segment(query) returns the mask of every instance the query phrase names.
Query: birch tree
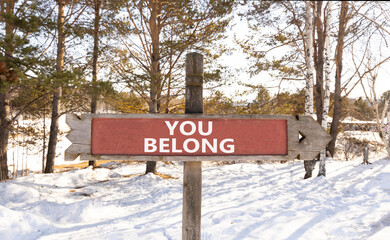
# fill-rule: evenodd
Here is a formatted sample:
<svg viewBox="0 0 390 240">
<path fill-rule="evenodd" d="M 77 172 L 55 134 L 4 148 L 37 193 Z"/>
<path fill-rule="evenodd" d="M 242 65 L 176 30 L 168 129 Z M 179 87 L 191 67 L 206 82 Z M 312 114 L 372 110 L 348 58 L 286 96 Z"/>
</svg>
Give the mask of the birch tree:
<svg viewBox="0 0 390 240">
<path fill-rule="evenodd" d="M 384 143 L 387 151 L 388 157 L 389 159 L 390 157 L 390 90 L 384 92 L 381 97 L 380 100 L 380 104 L 378 104 L 378 113 L 382 113 L 382 117 L 381 122 L 382 126 L 383 134 L 382 133 Z"/>
<path fill-rule="evenodd" d="M 370 105 L 373 107 L 376 124 L 376 128 L 378 132 L 380 137 L 384 144 L 389 157 L 390 157 L 390 148 L 389 119 L 387 119 L 387 128 L 385 125 L 385 119 L 390 116 L 389 105 L 390 100 L 385 92 L 379 101 L 378 99 L 376 89 L 376 83 L 380 69 L 380 66 L 385 62 L 390 61 L 390 57 L 386 57 L 385 59 L 376 64 L 372 65 L 372 59 L 371 59 L 365 63 L 364 72 L 362 77 L 359 73 L 360 79 L 360 83 L 363 90 L 364 94 Z M 384 106 L 380 107 L 380 102 Z M 365 74 L 368 77 L 364 77 Z M 364 84 L 365 81 L 368 84 Z M 368 87 L 365 86 L 368 85 Z"/>
<path fill-rule="evenodd" d="M 325 8 L 325 29 L 324 27 L 325 37 L 324 61 L 325 66 L 324 73 L 324 94 L 322 110 L 323 109 L 322 115 L 322 119 L 321 124 L 324 129 L 327 130 L 328 118 L 330 99 L 331 64 L 331 56 L 330 33 L 330 29 L 332 17 L 332 2 L 328 1 Z M 325 157 L 326 159 L 326 149 L 323 149 L 320 154 L 319 171 L 318 176 L 326 176 Z"/>
<path fill-rule="evenodd" d="M 305 91 L 305 115 L 313 116 L 314 112 L 313 107 L 314 103 L 313 98 L 313 75 L 314 77 L 313 71 L 314 67 L 313 56 L 313 8 L 311 1 L 305 1 L 305 21 L 304 38 L 305 48 L 304 46 L 305 52 L 305 61 L 306 65 L 305 84 L 306 82 Z"/>
<path fill-rule="evenodd" d="M 336 142 L 339 130 L 339 123 L 343 116 L 342 101 L 343 98 L 348 96 L 355 87 L 368 72 L 364 73 L 360 77 L 356 65 L 354 57 L 356 49 L 354 48 L 355 42 L 359 41 L 365 48 L 364 52 L 369 50 L 373 35 L 377 34 L 381 36 L 384 36 L 381 28 L 377 26 L 368 20 L 366 15 L 373 9 L 379 8 L 376 2 L 365 1 L 365 2 L 342 1 L 340 4 L 340 11 L 338 19 L 338 25 L 337 40 L 335 58 L 335 64 L 336 70 L 334 86 L 335 86 L 333 109 L 333 119 L 331 124 L 330 133 L 332 139 L 327 148 L 327 149 L 333 157 L 334 155 L 336 147 Z M 352 54 L 352 63 L 355 64 L 352 75 L 349 79 L 343 76 L 344 66 L 349 62 L 344 60 L 348 57 L 344 53 L 348 46 L 351 48 L 350 57 Z M 362 57 L 362 61 L 357 65 L 364 66 L 364 62 Z M 343 97 L 342 92 L 346 92 Z M 343 78 L 347 80 L 342 81 Z M 363 11 L 366 14 L 362 14 Z M 358 79 L 355 81 L 352 79 Z"/>
<path fill-rule="evenodd" d="M 313 71 L 314 67 L 313 48 L 313 7 L 311 1 L 305 1 L 305 26 L 303 38 L 304 42 L 305 58 L 306 68 L 305 81 L 306 85 L 305 86 L 305 115 L 309 116 L 313 116 L 314 112 L 313 107 L 314 103 L 313 96 L 313 82 L 314 76 Z M 315 160 L 304 160 L 305 173 L 306 171 L 304 178 L 310 178 L 315 165 Z"/>
<path fill-rule="evenodd" d="M 316 74 L 316 106 L 317 120 L 326 131 L 327 127 L 328 115 L 330 99 L 330 76 L 331 66 L 330 60 L 331 56 L 330 35 L 331 14 L 332 8 L 332 3 L 328 1 L 325 7 L 324 21 L 322 21 L 322 1 L 313 2 L 313 10 L 315 18 L 315 28 L 311 28 L 312 32 L 310 33 L 313 35 L 317 34 L 314 58 Z M 319 156 L 320 163 L 318 176 L 325 176 L 326 174 L 325 162 L 326 150 L 322 150 Z M 306 174 L 304 178 L 312 177 L 312 172 L 315 166 L 316 160 L 304 162 Z M 304 37 L 306 45 L 306 48 L 313 47 L 313 44 L 309 45 L 308 41 L 312 42 L 312 37 L 308 36 L 309 32 L 307 32 Z M 311 66 L 307 65 L 307 71 L 309 74 L 311 70 Z M 306 111 L 308 114 L 311 109 L 307 108 Z M 308 4 L 306 1 L 306 12 Z M 306 89 L 308 86 L 306 82 Z M 306 14 L 310 14 L 307 11 Z M 308 60 L 306 59 L 306 65 Z M 312 85 L 308 87 L 314 87 Z"/>
<path fill-rule="evenodd" d="M 280 83 L 284 80 L 306 80 L 299 77 L 306 76 L 307 62 L 302 60 L 307 52 L 306 46 L 302 46 L 301 42 L 305 42 L 306 29 L 302 29 L 302 23 L 306 14 L 306 3 L 299 1 L 255 1 L 249 3 L 247 18 L 254 33 L 250 38 L 240 42 L 245 53 L 253 59 L 252 72 L 257 74 L 263 71 L 279 71 L 281 75 L 272 74 L 273 77 L 277 76 Z M 369 1 L 342 1 L 333 3 L 338 9 L 338 15 L 335 26 L 336 32 L 330 36 L 335 39 L 336 47 L 333 56 L 336 73 L 333 79 L 335 92 L 333 103 L 330 107 L 333 117 L 330 132 L 332 140 L 327 147 L 327 151 L 333 156 L 340 122 L 344 115 L 344 110 L 341 103 L 343 98 L 347 97 L 358 84 L 355 71 L 351 65 L 350 57 L 354 52 L 352 48 L 354 42 L 361 45 L 371 42 L 370 36 L 375 35 L 386 37 L 389 32 L 388 3 Z M 323 68 L 324 62 L 323 56 L 325 48 L 324 43 L 324 31 L 325 27 L 321 21 L 323 1 L 311 2 L 314 7 L 314 23 L 313 30 L 314 40 L 315 76 L 316 82 L 315 93 L 317 121 L 322 125 L 324 109 L 325 87 L 322 80 L 325 75 Z M 288 46 L 295 51 L 288 51 L 280 58 L 271 60 L 267 56 L 270 52 L 283 46 Z M 286 77 L 285 72 L 292 75 Z M 255 36 L 260 34 L 261 38 Z M 271 29 L 270 33 L 265 33 Z"/>
<path fill-rule="evenodd" d="M 390 157 L 390 138 L 388 130 L 385 126 L 385 119 L 389 114 L 388 109 L 389 111 L 389 99 L 386 99 L 384 105 L 382 112 L 380 112 L 379 107 L 379 103 L 376 97 L 375 83 L 378 75 L 378 71 L 374 72 L 372 71 L 370 72 L 372 84 L 370 89 L 374 98 L 373 102 L 372 103 L 374 107 L 375 117 L 380 138 L 381 138 L 384 144 L 388 154 L 388 157 Z"/>
<path fill-rule="evenodd" d="M 377 77 L 378 75 L 378 71 L 372 70 L 370 73 L 369 81 L 370 81 L 369 87 L 369 91 L 371 96 L 368 95 L 366 89 L 364 89 L 365 94 L 367 99 L 370 101 L 370 105 L 374 106 L 375 119 L 378 133 L 385 146 L 386 152 L 387 150 L 388 157 L 390 157 L 390 136 L 388 126 L 386 129 L 385 123 L 385 119 L 387 120 L 387 123 L 389 127 L 389 122 L 388 122 L 390 114 L 389 111 L 389 99 L 383 99 L 384 101 L 384 105 L 382 111 L 380 111 L 379 106 L 379 102 L 377 98 L 376 89 L 375 91 Z M 386 119 L 387 116 L 388 119 Z"/>
</svg>

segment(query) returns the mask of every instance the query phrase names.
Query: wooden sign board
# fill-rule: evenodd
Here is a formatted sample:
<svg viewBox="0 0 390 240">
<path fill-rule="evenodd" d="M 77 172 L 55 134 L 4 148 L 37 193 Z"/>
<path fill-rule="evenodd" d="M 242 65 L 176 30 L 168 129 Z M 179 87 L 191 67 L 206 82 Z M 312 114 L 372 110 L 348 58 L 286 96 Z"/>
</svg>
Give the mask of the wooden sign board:
<svg viewBox="0 0 390 240">
<path fill-rule="evenodd" d="M 152 161 L 160 160 L 167 161 L 225 161 L 232 160 L 236 161 L 259 160 L 291 160 L 295 158 L 306 160 L 311 160 L 315 158 L 319 151 L 325 147 L 331 138 L 313 118 L 305 116 L 263 115 L 215 115 L 193 114 L 180 115 L 172 114 L 84 114 L 79 117 L 73 114 L 67 114 L 67 124 L 72 128 L 67 137 L 73 144 L 65 151 L 65 160 L 73 160 L 80 155 L 81 160 L 119 160 Z"/>
</svg>

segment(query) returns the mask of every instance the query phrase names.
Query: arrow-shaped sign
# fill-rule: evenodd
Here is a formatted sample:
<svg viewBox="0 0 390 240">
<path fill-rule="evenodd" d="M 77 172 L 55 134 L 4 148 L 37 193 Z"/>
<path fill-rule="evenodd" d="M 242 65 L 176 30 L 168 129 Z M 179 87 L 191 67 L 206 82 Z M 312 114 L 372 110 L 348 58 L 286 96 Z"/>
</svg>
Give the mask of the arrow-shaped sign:
<svg viewBox="0 0 390 240">
<path fill-rule="evenodd" d="M 236 161 L 281 160 L 291 160 L 296 158 L 304 160 L 312 160 L 327 145 L 331 138 L 313 118 L 308 116 L 265 115 L 215 115 L 193 114 L 180 115 L 158 114 L 84 114 L 79 117 L 73 114 L 68 114 L 66 120 L 71 130 L 67 137 L 73 144 L 65 152 L 65 160 L 75 160 L 80 154 L 81 160 L 101 160 L 105 159 L 116 160 L 153 161 L 157 160 L 172 161 L 227 161 L 232 160 Z"/>
</svg>

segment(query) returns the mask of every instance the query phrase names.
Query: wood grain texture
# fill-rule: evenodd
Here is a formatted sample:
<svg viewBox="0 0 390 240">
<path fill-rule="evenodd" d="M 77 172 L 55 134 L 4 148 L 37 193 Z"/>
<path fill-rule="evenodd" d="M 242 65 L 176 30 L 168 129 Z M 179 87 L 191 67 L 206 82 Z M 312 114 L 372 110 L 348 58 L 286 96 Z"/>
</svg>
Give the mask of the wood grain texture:
<svg viewBox="0 0 390 240">
<path fill-rule="evenodd" d="M 183 168 L 183 198 L 182 221 L 182 240 L 201 240 L 201 212 L 202 180 L 202 169 L 201 162 L 185 162 Z"/>
<path fill-rule="evenodd" d="M 66 114 L 66 124 L 72 129 L 66 137 L 72 142 L 72 145 L 65 150 L 65 160 L 70 161 L 74 160 L 80 155 L 91 155 L 91 124 L 92 114 L 84 114 L 80 116 L 80 117 L 74 114 Z"/>
<path fill-rule="evenodd" d="M 65 160 L 74 160 L 77 156 L 81 155 L 81 160 L 98 160 L 102 159 L 111 160 L 123 160 L 146 161 L 151 161 L 151 159 L 156 159 L 156 156 L 141 156 L 91 155 L 91 120 L 94 118 L 161 118 L 184 119 L 283 119 L 287 120 L 288 142 L 288 155 L 279 156 L 277 155 L 241 156 L 170 156 L 158 157 L 163 161 L 261 161 L 274 161 L 298 159 L 305 160 L 311 160 L 315 158 L 321 149 L 325 148 L 331 138 L 313 118 L 309 116 L 270 115 L 219 115 L 197 114 L 83 114 L 79 117 L 73 114 L 67 114 L 67 124 L 71 127 L 71 131 L 67 137 L 73 144 L 65 151 Z M 306 136 L 303 141 L 299 142 L 299 134 Z"/>
<path fill-rule="evenodd" d="M 182 224 L 182 240 L 201 240 L 201 207 L 202 185 L 202 163 L 199 161 L 194 161 L 192 162 L 184 162 L 183 171 L 183 201 Z M 185 113 L 189 115 L 196 114 L 202 114 L 203 112 L 203 55 L 196 53 L 190 53 L 186 55 L 186 83 L 185 106 Z"/>
</svg>

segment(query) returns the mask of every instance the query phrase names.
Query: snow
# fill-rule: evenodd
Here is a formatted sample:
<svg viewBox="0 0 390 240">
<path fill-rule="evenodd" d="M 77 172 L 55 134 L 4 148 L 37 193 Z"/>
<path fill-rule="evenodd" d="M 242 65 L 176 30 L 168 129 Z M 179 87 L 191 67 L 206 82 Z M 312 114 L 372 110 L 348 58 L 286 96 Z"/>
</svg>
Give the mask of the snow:
<svg viewBox="0 0 390 240">
<path fill-rule="evenodd" d="M 390 159 L 370 159 L 372 165 L 362 165 L 361 160 L 345 161 L 327 160 L 327 178 L 319 177 L 303 180 L 304 171 L 302 162 L 255 164 L 245 163 L 219 166 L 205 163 L 203 167 L 202 220 L 202 239 L 347 239 L 388 239 L 390 232 Z M 102 168 L 93 169 L 89 168 L 51 174 L 34 174 L 0 183 L 0 239 L 158 239 L 181 239 L 182 201 L 182 164 L 158 164 L 158 172 L 178 178 L 165 179 L 152 174 L 142 175 L 145 169 L 145 164 L 106 163 Z"/>
<path fill-rule="evenodd" d="M 25 142 L 32 138 L 21 134 L 17 137 L 11 137 L 10 140 L 11 144 L 9 144 L 8 151 L 8 159 L 9 169 L 12 173 L 16 169 L 20 170 L 23 169 L 27 169 L 30 171 L 42 171 L 42 144 L 41 139 L 34 144 L 29 144 L 26 146 L 20 146 L 19 144 L 15 144 L 15 142 Z M 66 137 L 67 133 L 71 130 L 65 122 L 67 116 L 63 115 L 59 119 L 59 129 L 60 131 L 59 140 L 57 144 L 55 164 L 57 165 L 79 163 L 79 159 L 72 162 L 68 162 L 64 160 L 64 153 L 67 148 L 72 144 Z M 43 127 L 43 121 L 32 120 L 31 119 L 19 119 L 19 127 L 34 127 L 42 131 Z M 46 132 L 50 127 L 50 120 L 46 119 Z M 47 135 L 46 144 L 46 148 L 48 141 L 48 137 Z M 27 159 L 27 155 L 28 157 L 28 162 Z M 47 149 L 46 152 L 47 155 Z"/>
<path fill-rule="evenodd" d="M 338 144 L 348 146 L 344 142 L 367 143 L 370 149 L 369 160 L 372 165 L 362 165 L 362 144 L 352 149 L 342 148 L 335 159 L 327 159 L 327 177 L 314 177 L 303 181 L 304 171 L 302 160 L 285 163 L 267 163 L 263 164 L 245 163 L 226 165 L 203 163 L 202 174 L 202 239 L 240 240 L 277 239 L 365 239 L 373 240 L 390 239 L 390 159 L 383 158 L 385 152 L 376 133 L 368 132 L 346 132 L 339 137 Z M 51 174 L 40 174 L 42 159 L 39 145 L 32 146 L 30 151 L 11 143 L 8 154 L 11 172 L 15 168 L 20 169 L 24 166 L 30 170 L 26 176 L 0 183 L 0 239 L 25 240 L 34 239 L 89 239 L 170 240 L 181 239 L 183 172 L 183 163 L 167 164 L 158 162 L 158 172 L 174 177 L 167 180 L 152 174 L 144 175 L 145 163 L 108 162 L 95 169 L 87 168 Z M 56 165 L 76 163 L 81 161 L 63 162 L 63 152 L 70 144 L 65 135 L 68 129 L 62 117 L 60 125 L 61 135 L 57 150 Z M 24 140 L 24 136 L 17 136 L 19 141 Z M 29 126 L 28 119 L 21 122 Z"/>
</svg>

